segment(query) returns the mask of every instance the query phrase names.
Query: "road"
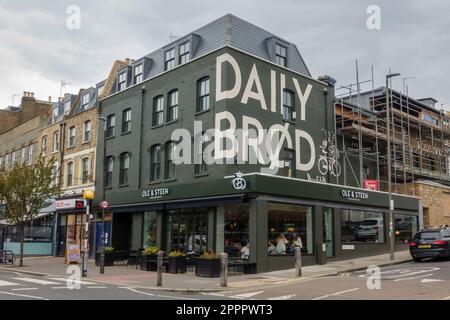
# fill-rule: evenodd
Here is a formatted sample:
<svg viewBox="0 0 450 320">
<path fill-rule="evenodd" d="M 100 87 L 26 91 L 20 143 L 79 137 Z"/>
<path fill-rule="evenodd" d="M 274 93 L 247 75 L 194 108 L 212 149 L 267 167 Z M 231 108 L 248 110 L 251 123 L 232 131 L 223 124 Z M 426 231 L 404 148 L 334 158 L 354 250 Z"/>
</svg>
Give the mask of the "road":
<svg viewBox="0 0 450 320">
<path fill-rule="evenodd" d="M 412 300 L 416 299 L 423 300 L 450 300 L 450 261 L 443 261 L 430 260 L 419 263 L 411 262 L 389 267 L 381 268 L 379 276 L 380 282 L 380 289 L 375 288 L 373 279 L 368 279 L 369 274 L 365 271 L 361 271 L 320 278 L 306 279 L 283 285 L 273 285 L 265 287 L 234 290 L 218 293 L 212 293 L 216 296 L 244 300 L 248 299 L 289 300 L 384 300 Z M 367 286 L 368 280 L 372 290 Z"/>
<path fill-rule="evenodd" d="M 421 263 L 410 262 L 390 267 L 381 268 L 379 274 L 370 278 L 366 271 L 361 271 L 333 276 L 309 279 L 302 279 L 275 285 L 271 284 L 258 287 L 247 287 L 219 292 L 199 293 L 191 293 L 160 291 L 136 287 L 108 284 L 87 280 L 76 281 L 71 283 L 80 287 L 72 289 L 67 286 L 67 280 L 63 278 L 33 275 L 17 272 L 0 270 L 0 300 L 92 300 L 179 300 L 228 300 L 232 301 L 247 300 L 349 300 L 407 299 L 409 300 L 420 299 L 450 300 L 450 261 L 425 261 Z M 366 283 L 377 284 L 372 278 L 380 278 L 380 288 L 369 289 Z"/>
</svg>

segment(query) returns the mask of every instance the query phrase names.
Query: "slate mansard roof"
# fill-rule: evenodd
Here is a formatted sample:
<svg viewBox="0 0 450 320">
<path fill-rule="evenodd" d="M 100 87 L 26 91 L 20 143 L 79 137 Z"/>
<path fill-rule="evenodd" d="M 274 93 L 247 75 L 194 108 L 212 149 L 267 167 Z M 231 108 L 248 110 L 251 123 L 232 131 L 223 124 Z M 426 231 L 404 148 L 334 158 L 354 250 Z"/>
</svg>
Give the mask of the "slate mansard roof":
<svg viewBox="0 0 450 320">
<path fill-rule="evenodd" d="M 148 79 L 166 71 L 165 68 L 165 53 L 174 47 L 177 53 L 179 45 L 188 42 L 190 43 L 190 60 L 195 58 L 217 50 L 225 46 L 230 46 L 269 61 L 275 62 L 275 44 L 279 44 L 287 48 L 287 52 L 286 67 L 300 74 L 310 77 L 312 77 L 296 45 L 281 38 L 261 28 L 231 14 L 227 14 L 190 33 L 151 53 L 123 67 L 117 72 L 117 76 L 127 70 L 127 87 L 134 85 L 133 80 L 134 71 L 133 67 L 143 63 L 143 80 Z M 118 92 L 118 79 L 116 78 L 114 87 L 111 93 Z M 176 53 L 175 60 L 175 67 L 179 64 Z"/>
</svg>

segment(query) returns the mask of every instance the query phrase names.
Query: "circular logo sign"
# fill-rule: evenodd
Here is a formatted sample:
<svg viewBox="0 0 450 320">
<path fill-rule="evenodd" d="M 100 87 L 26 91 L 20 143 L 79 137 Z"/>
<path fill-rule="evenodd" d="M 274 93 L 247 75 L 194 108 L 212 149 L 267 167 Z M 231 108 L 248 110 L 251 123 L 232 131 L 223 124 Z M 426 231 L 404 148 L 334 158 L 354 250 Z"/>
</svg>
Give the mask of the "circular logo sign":
<svg viewBox="0 0 450 320">
<path fill-rule="evenodd" d="M 93 190 L 89 189 L 85 190 L 83 193 L 83 197 L 86 199 L 92 200 L 93 199 L 95 195 Z"/>
<path fill-rule="evenodd" d="M 244 179 L 240 177 L 237 177 L 233 179 L 232 182 L 233 187 L 238 190 L 242 190 L 246 188 L 246 183 L 245 179 Z"/>
<path fill-rule="evenodd" d="M 101 207 L 101 208 L 105 209 L 109 208 L 109 203 L 106 201 L 102 201 L 100 205 Z"/>
</svg>

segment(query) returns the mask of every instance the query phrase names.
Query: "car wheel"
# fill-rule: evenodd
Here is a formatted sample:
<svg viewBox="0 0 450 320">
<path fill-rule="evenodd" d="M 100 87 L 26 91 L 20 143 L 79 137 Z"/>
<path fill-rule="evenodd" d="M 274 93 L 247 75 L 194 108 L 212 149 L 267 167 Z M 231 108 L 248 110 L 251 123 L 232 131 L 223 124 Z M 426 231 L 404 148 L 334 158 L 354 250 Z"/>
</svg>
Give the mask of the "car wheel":
<svg viewBox="0 0 450 320">
<path fill-rule="evenodd" d="M 416 262 L 417 263 L 422 261 L 422 259 L 420 258 L 413 258 L 414 262 Z"/>
</svg>

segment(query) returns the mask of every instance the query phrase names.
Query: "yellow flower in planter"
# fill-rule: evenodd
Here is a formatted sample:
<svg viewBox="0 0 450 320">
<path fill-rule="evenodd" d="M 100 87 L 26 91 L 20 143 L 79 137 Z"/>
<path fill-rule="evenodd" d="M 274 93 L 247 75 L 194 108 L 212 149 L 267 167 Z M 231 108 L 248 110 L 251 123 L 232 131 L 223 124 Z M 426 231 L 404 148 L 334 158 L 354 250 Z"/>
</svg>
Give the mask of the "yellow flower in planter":
<svg viewBox="0 0 450 320">
<path fill-rule="evenodd" d="M 142 255 L 156 255 L 160 250 L 160 248 L 155 246 L 149 246 L 151 247 L 147 247 L 142 253 Z"/>
<path fill-rule="evenodd" d="M 176 257 L 185 256 L 185 253 L 184 253 L 180 251 L 173 251 L 169 253 L 169 256 L 172 257 Z"/>
</svg>

